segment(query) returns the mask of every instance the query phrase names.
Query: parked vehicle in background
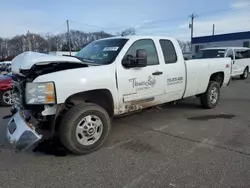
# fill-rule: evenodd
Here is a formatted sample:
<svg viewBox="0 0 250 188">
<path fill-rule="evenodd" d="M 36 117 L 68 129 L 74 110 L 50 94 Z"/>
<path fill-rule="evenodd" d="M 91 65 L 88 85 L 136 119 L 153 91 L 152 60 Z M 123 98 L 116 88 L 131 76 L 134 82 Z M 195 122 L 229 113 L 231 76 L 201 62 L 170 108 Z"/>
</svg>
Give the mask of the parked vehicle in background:
<svg viewBox="0 0 250 188">
<path fill-rule="evenodd" d="M 50 51 L 49 54 L 52 55 L 60 55 L 61 56 L 66 55 L 70 55 L 74 56 L 77 52 L 71 52 L 71 55 L 69 51 Z"/>
<path fill-rule="evenodd" d="M 183 52 L 184 60 L 188 60 L 192 59 L 194 54 L 191 52 Z"/>
<path fill-rule="evenodd" d="M 209 109 L 215 108 L 219 101 L 221 88 L 229 84 L 231 59 L 227 58 L 223 59 L 184 60 L 181 49 L 177 40 L 172 38 L 152 36 L 126 36 L 101 39 L 90 43 L 74 56 L 54 56 L 33 52 L 25 52 L 15 57 L 12 61 L 12 69 L 14 85 L 14 95 L 13 115 L 7 127 L 7 137 L 10 143 L 18 150 L 25 150 L 39 141 L 43 136 L 40 129 L 49 125 L 51 136 L 58 135 L 65 147 L 75 154 L 83 154 L 90 153 L 100 148 L 104 143 L 110 131 L 112 118 L 117 116 L 126 115 L 150 107 L 192 96 L 198 96 L 203 107 Z"/>
<path fill-rule="evenodd" d="M 9 74 L 7 73 L 11 72 L 11 61 L 6 61 L 4 62 L 0 62 L 0 73 L 6 75 L 4 74 Z"/>
<path fill-rule="evenodd" d="M 215 58 L 222 58 L 227 57 L 231 58 L 232 62 L 232 71 L 231 75 L 234 77 L 236 76 L 240 76 L 241 79 L 246 79 L 248 76 L 250 69 L 250 48 L 240 47 L 217 47 L 215 48 L 205 48 L 201 50 L 196 54 L 195 53 L 194 59 L 198 59 Z"/>
<path fill-rule="evenodd" d="M 10 73 L 6 75 L 0 75 L 0 106 L 11 106 L 13 104 L 12 97 L 12 74 Z"/>
</svg>

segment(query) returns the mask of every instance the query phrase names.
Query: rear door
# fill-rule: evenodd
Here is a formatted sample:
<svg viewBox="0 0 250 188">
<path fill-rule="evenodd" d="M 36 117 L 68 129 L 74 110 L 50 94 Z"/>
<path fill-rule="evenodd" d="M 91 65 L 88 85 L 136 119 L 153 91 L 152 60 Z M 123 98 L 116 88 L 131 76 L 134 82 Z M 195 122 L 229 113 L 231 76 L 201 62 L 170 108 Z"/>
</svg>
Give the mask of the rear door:
<svg viewBox="0 0 250 188">
<path fill-rule="evenodd" d="M 186 76 L 185 69 L 185 63 L 183 58 L 177 56 L 179 55 L 176 54 L 182 54 L 182 51 L 178 52 L 174 49 L 179 49 L 177 45 L 179 44 L 174 44 L 171 40 L 165 39 L 160 39 L 159 42 L 161 50 L 162 48 L 162 53 L 164 61 L 164 67 L 163 65 L 164 75 L 164 87 L 166 94 L 166 100 L 165 102 L 173 101 L 182 98 L 185 88 L 185 74 Z"/>
</svg>

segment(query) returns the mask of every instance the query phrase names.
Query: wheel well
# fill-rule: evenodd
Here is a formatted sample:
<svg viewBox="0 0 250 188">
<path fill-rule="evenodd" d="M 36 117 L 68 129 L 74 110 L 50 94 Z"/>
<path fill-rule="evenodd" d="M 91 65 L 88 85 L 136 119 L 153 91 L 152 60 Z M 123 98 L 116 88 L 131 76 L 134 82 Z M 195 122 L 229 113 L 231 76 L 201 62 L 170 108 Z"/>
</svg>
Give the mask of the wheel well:
<svg viewBox="0 0 250 188">
<path fill-rule="evenodd" d="M 249 66 L 246 66 L 246 67 L 249 72 Z"/>
<path fill-rule="evenodd" d="M 214 81 L 218 82 L 221 87 L 224 82 L 224 72 L 218 72 L 213 74 L 212 74 L 209 81 Z"/>
<path fill-rule="evenodd" d="M 89 102 L 97 104 L 104 108 L 108 113 L 110 117 L 113 117 L 114 113 L 114 104 L 112 95 L 110 91 L 106 89 L 97 89 L 99 90 L 94 90 L 82 92 L 74 94 L 67 98 L 66 103 L 66 104 L 73 105 L 74 105 L 85 102 Z"/>
</svg>

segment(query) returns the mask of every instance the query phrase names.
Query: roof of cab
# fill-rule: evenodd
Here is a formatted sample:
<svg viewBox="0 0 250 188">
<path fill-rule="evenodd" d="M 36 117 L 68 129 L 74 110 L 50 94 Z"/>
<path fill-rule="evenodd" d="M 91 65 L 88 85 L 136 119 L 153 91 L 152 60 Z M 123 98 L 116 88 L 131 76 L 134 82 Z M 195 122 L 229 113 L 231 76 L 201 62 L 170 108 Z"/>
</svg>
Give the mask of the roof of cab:
<svg viewBox="0 0 250 188">
<path fill-rule="evenodd" d="M 102 40 L 117 39 L 140 39 L 144 38 L 143 39 L 147 38 L 154 39 L 158 39 L 156 40 L 163 39 L 174 40 L 176 39 L 172 37 L 160 36 L 145 36 L 141 35 L 143 36 L 135 35 L 131 35 L 127 36 L 119 36 L 104 38 L 98 40 Z"/>
</svg>

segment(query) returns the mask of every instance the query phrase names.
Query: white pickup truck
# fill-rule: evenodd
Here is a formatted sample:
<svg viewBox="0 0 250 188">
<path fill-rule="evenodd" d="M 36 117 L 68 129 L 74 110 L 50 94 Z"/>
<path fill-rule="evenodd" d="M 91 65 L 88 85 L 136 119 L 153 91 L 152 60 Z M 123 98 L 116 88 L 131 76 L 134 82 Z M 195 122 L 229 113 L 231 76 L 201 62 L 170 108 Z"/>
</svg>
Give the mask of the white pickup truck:
<svg viewBox="0 0 250 188">
<path fill-rule="evenodd" d="M 103 145 L 110 131 L 112 117 L 129 114 L 142 109 L 193 96 L 199 97 L 203 107 L 210 109 L 217 105 L 220 95 L 220 88 L 228 85 L 230 81 L 231 58 L 195 60 L 184 61 L 182 52 L 176 39 L 163 37 L 130 36 L 128 37 L 113 37 L 95 41 L 86 46 L 73 57 L 63 56 L 55 56 L 33 52 L 25 52 L 14 58 L 12 62 L 14 105 L 12 109 L 12 116 L 7 126 L 7 137 L 9 141 L 17 150 L 21 151 L 34 146 L 46 136 L 40 131 L 45 127 L 49 128 L 51 137 L 59 136 L 61 141 L 67 149 L 76 154 L 85 154 L 95 151 Z"/>
<path fill-rule="evenodd" d="M 232 77 L 239 76 L 240 76 L 241 79 L 247 79 L 250 69 L 250 48 L 242 47 L 209 47 L 211 48 L 206 48 L 202 49 L 196 54 L 194 55 L 194 59 L 219 58 L 224 58 L 228 57 L 231 58 L 232 63 L 231 68 L 232 68 L 231 73 Z"/>
</svg>

